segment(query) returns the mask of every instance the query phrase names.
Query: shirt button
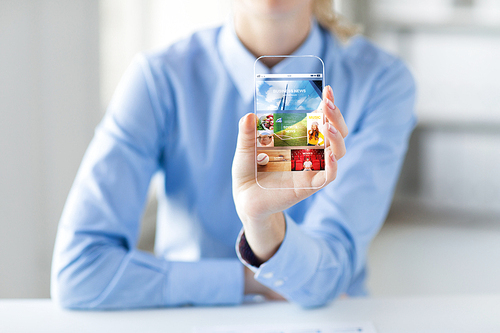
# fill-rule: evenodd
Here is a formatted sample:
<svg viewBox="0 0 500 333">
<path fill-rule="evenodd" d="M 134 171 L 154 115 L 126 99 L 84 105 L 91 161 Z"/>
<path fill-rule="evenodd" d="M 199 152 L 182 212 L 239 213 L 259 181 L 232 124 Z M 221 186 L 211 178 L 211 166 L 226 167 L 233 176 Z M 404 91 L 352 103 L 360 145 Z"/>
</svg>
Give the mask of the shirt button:
<svg viewBox="0 0 500 333">
<path fill-rule="evenodd" d="M 280 279 L 281 280 L 277 280 L 274 282 L 274 286 L 276 287 L 279 287 L 283 285 L 284 283 L 284 281 Z"/>
<path fill-rule="evenodd" d="M 263 278 L 270 279 L 274 276 L 273 272 L 270 272 L 263 274 Z"/>
</svg>

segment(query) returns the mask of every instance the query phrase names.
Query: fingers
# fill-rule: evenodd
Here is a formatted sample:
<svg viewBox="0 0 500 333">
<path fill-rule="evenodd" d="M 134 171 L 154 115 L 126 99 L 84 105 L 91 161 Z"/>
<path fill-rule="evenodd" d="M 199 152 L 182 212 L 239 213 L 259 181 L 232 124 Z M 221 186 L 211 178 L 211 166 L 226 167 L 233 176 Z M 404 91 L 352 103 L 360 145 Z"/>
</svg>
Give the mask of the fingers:
<svg viewBox="0 0 500 333">
<path fill-rule="evenodd" d="M 337 166 L 338 168 L 337 160 L 331 146 L 325 150 L 326 171 L 327 173 L 326 177 L 327 179 L 326 183 L 328 184 L 336 178 L 337 174 Z"/>
<path fill-rule="evenodd" d="M 337 161 L 345 155 L 346 149 L 344 139 L 348 134 L 348 129 L 342 114 L 335 104 L 335 101 L 332 88 L 328 85 L 323 92 L 323 105 L 324 103 L 323 111 L 326 117 L 327 122 L 325 123 L 327 141 L 329 144 L 325 150 L 325 158 L 327 166 L 327 183 L 329 183 L 335 179 L 337 174 Z"/>
<path fill-rule="evenodd" d="M 234 177 L 237 177 L 241 182 L 253 181 L 255 177 L 255 144 L 256 118 L 255 114 L 250 113 L 241 118 L 239 125 L 239 130 L 237 142 L 237 146 L 233 162 L 232 172 Z"/>
<path fill-rule="evenodd" d="M 336 161 L 342 158 L 345 154 L 346 153 L 346 149 L 344 139 L 342 135 L 338 129 L 333 125 L 330 123 L 326 123 L 325 125 L 327 130 L 326 133 L 329 142 L 329 146 L 328 148 L 334 153 Z"/>
<path fill-rule="evenodd" d="M 345 143 L 341 133 L 330 123 L 325 123 L 326 132 L 325 130 L 325 137 L 328 144 L 325 150 L 324 157 L 326 164 L 326 182 L 324 176 L 319 173 L 316 176 L 319 178 L 317 180 L 320 188 L 332 182 L 336 178 L 337 174 L 337 161 L 345 155 L 346 151 Z"/>
<path fill-rule="evenodd" d="M 323 92 L 323 98 L 324 106 L 323 110 L 326 117 L 328 121 L 334 125 L 336 129 L 340 132 L 344 139 L 348 134 L 348 129 L 342 114 L 338 108 L 334 103 L 333 89 L 328 85 Z"/>
<path fill-rule="evenodd" d="M 256 121 L 257 123 L 256 115 L 252 113 L 249 113 L 240 119 L 239 126 L 239 131 L 237 143 L 237 148 L 240 149 L 254 149 L 255 145 L 255 139 Z"/>
</svg>

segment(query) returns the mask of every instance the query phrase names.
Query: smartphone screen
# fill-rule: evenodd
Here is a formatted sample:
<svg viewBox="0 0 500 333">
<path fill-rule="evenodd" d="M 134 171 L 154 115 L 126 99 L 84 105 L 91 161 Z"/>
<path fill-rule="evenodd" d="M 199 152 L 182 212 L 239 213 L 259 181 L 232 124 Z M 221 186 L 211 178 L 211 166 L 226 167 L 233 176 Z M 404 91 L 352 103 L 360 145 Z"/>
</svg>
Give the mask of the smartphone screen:
<svg viewBox="0 0 500 333">
<path fill-rule="evenodd" d="M 323 186 L 326 181 L 325 148 L 326 144 L 324 135 L 325 125 L 324 114 L 320 108 L 324 83 L 323 64 L 320 58 L 309 56 L 304 57 L 283 57 L 289 64 L 284 67 L 295 69 L 291 72 L 277 73 L 265 73 L 265 68 L 261 66 L 262 70 L 258 71 L 256 65 L 255 78 L 255 112 L 257 116 L 256 133 L 256 178 L 259 185 L 264 188 L 315 188 Z"/>
</svg>

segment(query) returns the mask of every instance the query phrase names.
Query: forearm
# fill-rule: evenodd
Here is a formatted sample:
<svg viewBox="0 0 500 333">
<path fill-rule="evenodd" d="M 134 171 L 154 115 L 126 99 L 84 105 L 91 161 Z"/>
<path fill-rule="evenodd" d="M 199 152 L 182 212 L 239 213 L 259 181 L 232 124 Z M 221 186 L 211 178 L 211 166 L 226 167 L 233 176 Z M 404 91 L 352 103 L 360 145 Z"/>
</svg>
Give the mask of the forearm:
<svg viewBox="0 0 500 333">
<path fill-rule="evenodd" d="M 261 265 L 256 265 L 245 249 L 246 243 L 246 232 L 239 240 L 239 253 L 241 260 L 251 268 L 257 282 L 265 286 L 289 300 L 305 307 L 311 307 L 320 306 L 333 299 L 338 295 L 346 292 L 353 272 L 353 246 L 346 237 L 339 234 L 329 237 L 325 234 L 316 237 L 305 232 L 287 215 L 286 224 L 286 235 L 280 247 L 273 257 Z"/>
<path fill-rule="evenodd" d="M 242 302 L 244 277 L 241 264 L 237 259 L 206 260 L 195 262 L 170 262 L 147 253 L 136 250 L 128 250 L 115 242 L 101 238 L 74 239 L 68 244 L 63 239 L 71 236 L 62 232 L 57 241 L 54 257 L 52 280 L 52 297 L 64 307 L 80 309 L 114 309 L 176 306 L 188 304 L 201 305 L 238 304 Z"/>
<path fill-rule="evenodd" d="M 242 221 L 244 227 L 246 239 L 253 252 L 259 261 L 264 262 L 270 259 L 276 252 L 279 248 L 285 236 L 286 225 L 283 213 L 279 212 L 266 217 L 254 218 L 245 217 Z"/>
<path fill-rule="evenodd" d="M 264 262 L 271 258 L 279 248 L 285 236 L 285 220 L 282 212 L 305 199 L 335 179 L 337 170 L 337 160 L 345 154 L 344 138 L 347 134 L 347 127 L 339 110 L 335 107 L 332 89 L 328 86 L 323 93 L 324 100 L 317 110 L 323 110 L 329 122 L 326 127 L 330 144 L 325 148 L 326 162 L 326 171 L 297 182 L 292 188 L 277 189 L 281 186 L 275 187 L 276 191 L 266 189 L 256 182 L 255 175 L 255 126 L 257 120 L 255 114 L 248 114 L 240 120 L 237 147 L 234 158 L 232 171 L 233 185 L 233 195 L 238 215 L 244 227 L 246 238 L 257 259 Z M 309 161 L 305 163 L 305 170 L 311 170 L 312 163 Z M 280 182 L 278 178 L 270 178 L 275 182 Z"/>
</svg>

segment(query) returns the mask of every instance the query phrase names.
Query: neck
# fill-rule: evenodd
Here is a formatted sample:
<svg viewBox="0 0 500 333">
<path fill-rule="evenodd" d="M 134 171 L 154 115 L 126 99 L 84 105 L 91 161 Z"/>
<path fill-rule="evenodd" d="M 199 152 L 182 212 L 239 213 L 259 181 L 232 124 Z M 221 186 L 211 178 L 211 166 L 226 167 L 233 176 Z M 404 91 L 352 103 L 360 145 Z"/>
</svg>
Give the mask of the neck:
<svg viewBox="0 0 500 333">
<path fill-rule="evenodd" d="M 268 17 L 264 16 L 260 17 L 254 14 L 246 12 L 241 8 L 235 11 L 234 20 L 235 30 L 238 37 L 242 43 L 255 57 L 259 57 L 263 55 L 289 55 L 299 48 L 301 44 L 305 41 L 310 31 L 312 14 L 307 11 L 300 11 L 277 17 Z M 264 64 L 270 68 L 279 62 L 280 58 L 263 58 Z"/>
</svg>

